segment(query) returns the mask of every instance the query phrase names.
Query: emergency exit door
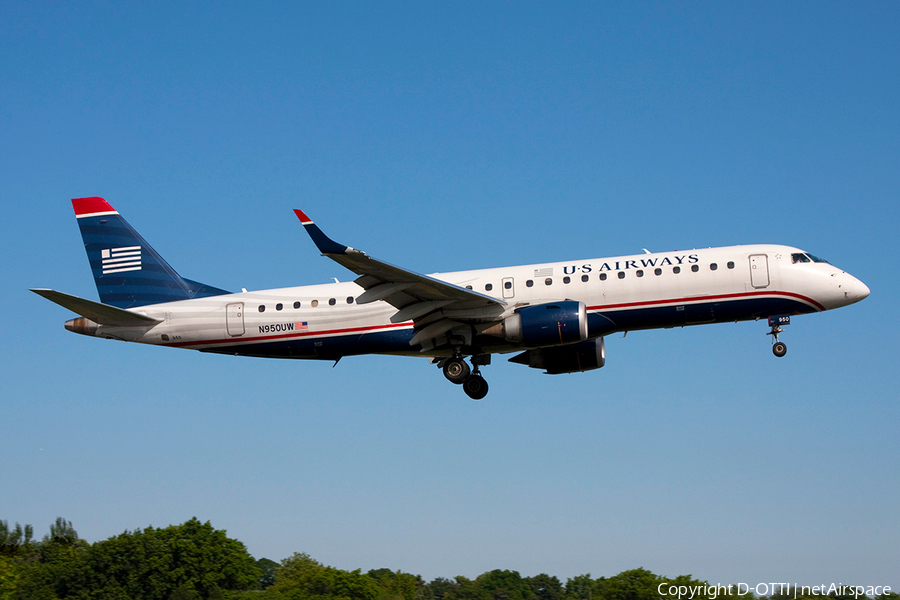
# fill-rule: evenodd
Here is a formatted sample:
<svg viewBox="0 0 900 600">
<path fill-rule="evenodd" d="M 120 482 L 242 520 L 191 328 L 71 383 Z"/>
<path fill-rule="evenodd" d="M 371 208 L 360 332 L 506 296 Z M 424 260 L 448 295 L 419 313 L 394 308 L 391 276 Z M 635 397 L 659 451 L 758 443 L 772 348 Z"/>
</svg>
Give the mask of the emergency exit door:
<svg viewBox="0 0 900 600">
<path fill-rule="evenodd" d="M 749 256 L 750 264 L 751 285 L 755 288 L 764 288 L 768 286 L 770 282 L 768 273 L 767 254 L 757 254 Z"/>
<path fill-rule="evenodd" d="M 243 313 L 244 303 L 233 303 L 226 306 L 226 323 L 228 336 L 229 335 L 234 337 L 243 335 L 245 331 L 244 326 Z"/>
</svg>

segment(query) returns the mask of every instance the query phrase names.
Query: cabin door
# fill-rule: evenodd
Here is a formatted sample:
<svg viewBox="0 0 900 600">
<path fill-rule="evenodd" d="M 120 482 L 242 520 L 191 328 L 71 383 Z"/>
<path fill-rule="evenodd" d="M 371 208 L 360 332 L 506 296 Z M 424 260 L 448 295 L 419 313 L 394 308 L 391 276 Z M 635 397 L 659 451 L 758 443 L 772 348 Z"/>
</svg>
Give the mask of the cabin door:
<svg viewBox="0 0 900 600">
<path fill-rule="evenodd" d="M 245 331 L 244 326 L 243 313 L 244 303 L 233 303 L 226 306 L 226 323 L 228 336 L 229 335 L 234 337 L 243 335 Z"/>
<path fill-rule="evenodd" d="M 767 260 L 767 254 L 757 254 L 749 256 L 750 264 L 751 285 L 755 288 L 766 288 L 769 284 L 769 278 Z"/>
</svg>

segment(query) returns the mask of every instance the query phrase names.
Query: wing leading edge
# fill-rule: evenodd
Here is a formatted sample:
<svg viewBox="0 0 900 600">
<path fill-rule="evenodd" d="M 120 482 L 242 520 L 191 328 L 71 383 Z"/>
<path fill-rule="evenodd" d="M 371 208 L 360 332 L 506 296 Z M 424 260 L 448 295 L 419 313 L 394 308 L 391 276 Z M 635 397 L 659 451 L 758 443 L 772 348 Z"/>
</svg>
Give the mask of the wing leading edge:
<svg viewBox="0 0 900 600">
<path fill-rule="evenodd" d="M 307 232 L 322 254 L 360 276 L 354 281 L 365 290 L 355 301 L 360 304 L 383 300 L 399 310 L 390 319 L 395 323 L 413 320 L 416 333 L 410 344 L 421 344 L 424 352 L 445 344 L 454 336 L 471 337 L 472 324 L 492 323 L 505 311 L 506 303 L 496 298 L 374 259 L 364 252 L 336 242 L 330 238 L 303 212 L 295 209 L 295 213 Z"/>
</svg>

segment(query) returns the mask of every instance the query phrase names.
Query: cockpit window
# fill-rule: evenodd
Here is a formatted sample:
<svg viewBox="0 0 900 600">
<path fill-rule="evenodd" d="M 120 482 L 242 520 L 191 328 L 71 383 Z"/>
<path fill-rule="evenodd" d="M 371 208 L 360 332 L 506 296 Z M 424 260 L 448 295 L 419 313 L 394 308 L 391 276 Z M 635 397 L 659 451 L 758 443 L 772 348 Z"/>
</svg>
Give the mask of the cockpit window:
<svg viewBox="0 0 900 600">
<path fill-rule="evenodd" d="M 794 253 L 791 255 L 793 264 L 814 262 L 819 263 L 824 263 L 828 264 L 828 261 L 811 254 L 805 253 Z"/>
<path fill-rule="evenodd" d="M 796 252 L 791 255 L 791 262 L 796 265 L 797 263 L 806 262 L 822 262 L 828 265 L 828 261 L 815 255 L 808 252 Z"/>
</svg>

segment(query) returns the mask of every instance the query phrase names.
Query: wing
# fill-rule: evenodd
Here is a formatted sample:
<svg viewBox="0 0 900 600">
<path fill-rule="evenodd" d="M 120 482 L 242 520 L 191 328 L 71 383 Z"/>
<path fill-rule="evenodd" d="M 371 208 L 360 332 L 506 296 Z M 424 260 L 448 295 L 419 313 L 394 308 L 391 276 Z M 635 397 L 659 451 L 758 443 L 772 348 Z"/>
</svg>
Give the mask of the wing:
<svg viewBox="0 0 900 600">
<path fill-rule="evenodd" d="M 354 281 L 365 290 L 355 301 L 360 304 L 383 300 L 399 310 L 390 319 L 395 323 L 413 320 L 416 333 L 409 345 L 421 344 L 424 352 L 451 343 L 456 336 L 470 337 L 473 324 L 493 323 L 505 311 L 506 303 L 499 299 L 450 283 L 417 273 L 374 259 L 362 251 L 337 243 L 324 234 L 318 226 L 300 210 L 294 210 L 296 215 L 322 254 L 360 276 Z"/>
</svg>

